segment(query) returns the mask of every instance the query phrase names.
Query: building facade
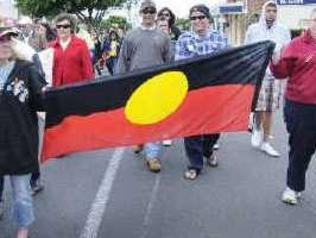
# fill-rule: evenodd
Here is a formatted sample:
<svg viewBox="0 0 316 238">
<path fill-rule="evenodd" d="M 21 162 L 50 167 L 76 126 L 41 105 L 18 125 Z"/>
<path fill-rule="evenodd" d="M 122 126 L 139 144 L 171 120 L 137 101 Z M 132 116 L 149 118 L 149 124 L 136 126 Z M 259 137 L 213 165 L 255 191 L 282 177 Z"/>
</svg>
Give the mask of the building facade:
<svg viewBox="0 0 316 238">
<path fill-rule="evenodd" d="M 15 6 L 14 0 L 0 0 L 0 16 L 3 18 L 8 18 L 17 19 L 18 17 L 18 12 Z"/>
<path fill-rule="evenodd" d="M 269 0 L 226 0 L 226 3 L 220 6 L 221 22 L 223 22 L 225 32 L 228 36 L 233 46 L 237 46 L 242 44 L 244 40 L 245 33 L 249 25 L 258 21 L 260 16 L 263 4 Z M 307 27 L 307 20 L 309 16 L 312 9 L 316 7 L 316 0 L 278 0 L 276 1 L 279 6 L 278 18 L 280 22 L 291 30 L 293 36 L 299 34 L 299 32 Z"/>
</svg>

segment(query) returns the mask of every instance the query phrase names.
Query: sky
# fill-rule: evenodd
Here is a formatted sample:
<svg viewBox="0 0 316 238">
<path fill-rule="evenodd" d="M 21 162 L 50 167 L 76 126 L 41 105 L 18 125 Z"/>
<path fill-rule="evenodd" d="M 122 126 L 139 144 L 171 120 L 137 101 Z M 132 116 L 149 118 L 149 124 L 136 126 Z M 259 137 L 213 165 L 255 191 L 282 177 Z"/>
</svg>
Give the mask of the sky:
<svg viewBox="0 0 316 238">
<path fill-rule="evenodd" d="M 188 15 L 189 11 L 189 10 L 193 5 L 200 4 L 202 3 L 207 5 L 208 7 L 216 5 L 216 4 L 226 2 L 225 0 L 154 0 L 157 5 L 158 10 L 159 9 L 162 7 L 168 7 L 175 13 L 177 17 L 184 17 Z"/>
</svg>

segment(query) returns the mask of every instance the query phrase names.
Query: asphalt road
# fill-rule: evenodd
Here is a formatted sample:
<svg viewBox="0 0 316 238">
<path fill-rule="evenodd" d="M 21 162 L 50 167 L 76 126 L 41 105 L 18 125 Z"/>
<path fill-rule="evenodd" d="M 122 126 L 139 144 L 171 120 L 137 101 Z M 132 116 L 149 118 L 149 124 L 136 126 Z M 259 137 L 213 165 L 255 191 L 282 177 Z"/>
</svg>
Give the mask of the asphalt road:
<svg viewBox="0 0 316 238">
<path fill-rule="evenodd" d="M 221 146 L 217 154 L 220 160 L 219 168 L 206 168 L 196 181 L 187 181 L 183 179 L 183 172 L 187 163 L 181 140 L 177 141 L 172 147 L 164 148 L 162 159 L 163 168 L 160 174 L 153 174 L 146 170 L 142 158 L 136 158 L 130 148 L 97 151 L 72 155 L 62 160 L 52 161 L 43 166 L 43 175 L 46 189 L 34 198 L 37 220 L 31 228 L 31 238 L 97 238 L 241 238 L 316 238 L 316 163 L 312 160 L 307 179 L 307 187 L 299 206 L 289 206 L 282 203 L 280 197 L 285 185 L 285 178 L 287 163 L 287 138 L 281 116 L 277 115 L 274 130 L 274 145 L 282 154 L 281 158 L 271 158 L 251 147 L 249 133 L 231 133 L 223 135 L 220 141 Z M 0 222 L 0 238 L 13 238 L 14 228 L 10 221 L 10 186 L 7 182 L 5 192 L 6 214 Z"/>
</svg>

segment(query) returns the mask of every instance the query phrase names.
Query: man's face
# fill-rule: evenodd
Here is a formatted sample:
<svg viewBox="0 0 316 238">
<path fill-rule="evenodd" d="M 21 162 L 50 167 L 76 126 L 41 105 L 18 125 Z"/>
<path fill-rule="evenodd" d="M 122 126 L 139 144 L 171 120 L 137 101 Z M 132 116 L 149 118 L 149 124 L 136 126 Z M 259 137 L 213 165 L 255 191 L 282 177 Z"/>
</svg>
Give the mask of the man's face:
<svg viewBox="0 0 316 238">
<path fill-rule="evenodd" d="M 193 29 L 194 32 L 198 33 L 202 33 L 207 31 L 210 25 L 209 19 L 201 12 L 197 11 L 193 11 L 190 17 L 190 18 Z"/>
<path fill-rule="evenodd" d="M 158 20 L 157 25 L 158 29 L 159 29 L 167 34 L 169 34 L 170 31 L 168 21 L 166 20 Z"/>
<path fill-rule="evenodd" d="M 56 23 L 56 27 L 58 36 L 61 38 L 66 38 L 70 37 L 71 33 L 71 25 L 69 20 L 63 20 L 61 21 Z"/>
<path fill-rule="evenodd" d="M 274 6 L 267 6 L 265 10 L 265 12 L 266 22 L 269 24 L 273 24 L 271 23 L 275 22 L 277 15 L 277 8 Z"/>
<path fill-rule="evenodd" d="M 147 8 L 146 8 L 141 11 L 142 23 L 145 25 L 154 25 L 156 16 L 156 9 L 151 7 Z"/>
</svg>

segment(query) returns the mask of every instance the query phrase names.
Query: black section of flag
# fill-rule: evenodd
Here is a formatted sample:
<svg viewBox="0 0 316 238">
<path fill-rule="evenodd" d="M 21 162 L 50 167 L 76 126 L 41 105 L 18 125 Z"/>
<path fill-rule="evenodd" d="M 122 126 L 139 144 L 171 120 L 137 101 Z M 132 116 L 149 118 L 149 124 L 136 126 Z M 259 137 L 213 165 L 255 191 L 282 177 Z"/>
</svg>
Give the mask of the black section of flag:
<svg viewBox="0 0 316 238">
<path fill-rule="evenodd" d="M 110 78 L 106 77 L 99 78 L 93 81 L 52 89 L 47 91 L 44 98 L 44 105 L 49 109 L 45 127 L 50 127 L 59 123 L 66 117 L 72 115 L 88 115 L 92 113 L 111 110 L 125 106 L 127 100 L 138 87 L 146 81 L 154 76 L 164 72 L 173 71 L 179 71 L 184 72 L 189 81 L 189 90 L 197 89 L 208 86 L 213 86 L 229 84 L 257 84 L 257 95 L 267 65 L 274 48 L 274 44 L 268 41 L 258 43 L 242 47 L 229 49 L 216 54 L 197 57 L 193 59 L 179 61 L 172 64 L 153 67 L 122 75 L 114 76 Z"/>
</svg>

